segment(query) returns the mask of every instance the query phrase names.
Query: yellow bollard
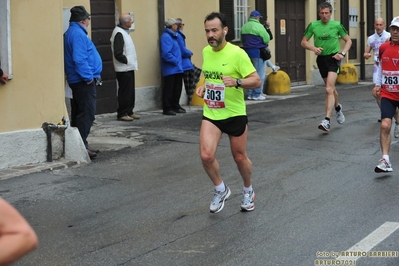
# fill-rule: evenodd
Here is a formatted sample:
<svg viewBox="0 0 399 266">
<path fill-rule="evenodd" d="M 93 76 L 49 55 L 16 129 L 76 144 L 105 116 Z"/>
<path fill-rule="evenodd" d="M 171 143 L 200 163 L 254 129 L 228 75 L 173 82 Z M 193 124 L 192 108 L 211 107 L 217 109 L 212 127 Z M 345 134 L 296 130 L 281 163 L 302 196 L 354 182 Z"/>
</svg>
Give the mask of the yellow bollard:
<svg viewBox="0 0 399 266">
<path fill-rule="evenodd" d="M 281 70 L 280 70 L 276 72 L 278 73 L 272 73 L 268 75 L 265 83 L 265 87 L 264 90 L 267 95 L 282 94 L 289 94 L 291 91 L 291 84 L 290 79 L 287 73 Z"/>
<path fill-rule="evenodd" d="M 204 105 L 204 101 L 203 98 L 200 97 L 196 95 L 195 91 L 191 100 L 191 104 L 189 105 L 196 106 L 202 106 Z M 199 82 L 197 84 L 196 89 L 200 86 L 205 82 L 205 78 L 203 77 L 201 77 Z"/>
<path fill-rule="evenodd" d="M 340 69 L 340 73 L 339 73 L 337 78 L 337 82 L 341 84 L 357 84 L 358 82 L 358 72 L 356 66 L 352 64 L 348 63 L 345 63 L 341 65 Z"/>
</svg>

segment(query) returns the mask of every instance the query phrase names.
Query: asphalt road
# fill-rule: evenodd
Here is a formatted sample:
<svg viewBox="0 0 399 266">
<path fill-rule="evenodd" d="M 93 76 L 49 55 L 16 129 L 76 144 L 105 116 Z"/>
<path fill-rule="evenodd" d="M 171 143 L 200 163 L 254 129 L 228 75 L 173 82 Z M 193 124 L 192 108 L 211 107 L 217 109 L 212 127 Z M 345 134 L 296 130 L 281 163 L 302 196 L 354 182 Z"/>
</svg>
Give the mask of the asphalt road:
<svg viewBox="0 0 399 266">
<path fill-rule="evenodd" d="M 333 117 L 330 134 L 320 131 L 317 127 L 324 115 L 324 87 L 308 87 L 293 90 L 288 97 L 271 97 L 267 102 L 248 103 L 249 127 L 248 152 L 253 165 L 253 186 L 257 195 L 254 212 L 245 213 L 240 211 L 242 182 L 231 155 L 227 136 L 223 137 L 217 152 L 223 178 L 233 193 L 219 214 L 210 214 L 209 209 L 213 186 L 202 168 L 199 156 L 198 135 L 202 112 L 194 108 L 184 115 L 168 117 L 155 113 L 142 115 L 142 119 L 133 122 L 131 128 L 119 133 L 119 138 L 134 138 L 138 144 L 120 150 L 104 149 L 91 165 L 44 173 L 37 173 L 0 181 L 0 195 L 17 207 L 33 226 L 40 238 L 40 247 L 14 265 L 265 265 L 322 265 L 338 261 L 343 265 L 399 265 L 398 251 L 399 203 L 399 151 L 397 139 L 392 138 L 391 156 L 394 172 L 389 174 L 376 174 L 373 170 L 381 156 L 379 145 L 378 107 L 371 95 L 371 84 L 339 86 L 339 94 L 347 122 L 340 126 Z M 113 118 L 108 120 L 111 128 L 120 123 Z M 341 253 L 356 250 L 360 253 Z"/>
</svg>

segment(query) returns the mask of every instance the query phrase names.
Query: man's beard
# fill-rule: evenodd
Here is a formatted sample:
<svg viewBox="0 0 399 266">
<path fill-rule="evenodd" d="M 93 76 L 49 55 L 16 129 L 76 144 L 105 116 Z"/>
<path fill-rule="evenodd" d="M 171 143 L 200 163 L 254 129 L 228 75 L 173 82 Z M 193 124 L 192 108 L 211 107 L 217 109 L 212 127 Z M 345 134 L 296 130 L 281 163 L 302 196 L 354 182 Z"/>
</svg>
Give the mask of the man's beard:
<svg viewBox="0 0 399 266">
<path fill-rule="evenodd" d="M 209 45 L 213 47 L 217 47 L 220 46 L 221 43 L 222 45 L 223 39 L 221 39 L 209 38 L 208 41 Z M 217 43 L 215 44 L 211 44 L 210 41 L 214 41 Z"/>
</svg>

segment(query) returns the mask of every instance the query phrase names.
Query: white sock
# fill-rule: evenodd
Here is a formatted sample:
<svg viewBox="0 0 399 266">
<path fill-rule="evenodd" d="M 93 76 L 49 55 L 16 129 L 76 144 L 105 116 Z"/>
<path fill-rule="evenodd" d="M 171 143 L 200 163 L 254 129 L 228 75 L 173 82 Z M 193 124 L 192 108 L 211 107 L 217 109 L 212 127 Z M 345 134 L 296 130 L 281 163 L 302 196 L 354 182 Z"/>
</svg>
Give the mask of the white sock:
<svg viewBox="0 0 399 266">
<path fill-rule="evenodd" d="M 251 186 L 247 188 L 248 187 L 243 186 L 243 191 L 246 192 L 252 192 L 253 191 L 252 184 Z"/>
<path fill-rule="evenodd" d="M 225 185 L 223 181 L 222 182 L 222 183 L 217 186 L 215 186 L 215 190 L 217 191 L 224 192 L 226 188 L 225 189 Z"/>
<path fill-rule="evenodd" d="M 389 156 L 390 155 L 383 155 L 383 160 L 384 158 L 386 162 L 390 163 Z"/>
</svg>

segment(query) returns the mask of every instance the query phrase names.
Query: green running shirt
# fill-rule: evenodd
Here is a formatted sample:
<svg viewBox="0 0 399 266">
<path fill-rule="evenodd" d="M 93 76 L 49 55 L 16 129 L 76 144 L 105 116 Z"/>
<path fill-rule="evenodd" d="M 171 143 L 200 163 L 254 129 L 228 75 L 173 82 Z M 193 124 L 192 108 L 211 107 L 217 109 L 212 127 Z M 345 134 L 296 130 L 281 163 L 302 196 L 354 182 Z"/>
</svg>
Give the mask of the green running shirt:
<svg viewBox="0 0 399 266">
<path fill-rule="evenodd" d="M 311 22 L 305 30 L 304 34 L 309 40 L 314 34 L 314 46 L 323 48 L 321 55 L 326 55 L 335 54 L 339 52 L 340 48 L 339 37 L 344 38 L 348 33 L 344 26 L 340 22 L 331 20 L 328 23 L 324 24 L 320 20 L 316 20 L 318 21 Z"/>
<path fill-rule="evenodd" d="M 203 50 L 203 63 L 202 68 L 205 79 L 205 89 L 203 115 L 208 118 L 214 120 L 222 120 L 232 117 L 246 115 L 246 106 L 244 98 L 244 92 L 242 88 L 231 87 L 227 87 L 226 88 L 220 76 L 229 76 L 236 79 L 242 79 L 256 71 L 246 52 L 239 47 L 228 42 L 222 50 L 216 52 L 212 50 L 212 47 L 208 45 Z"/>
</svg>

